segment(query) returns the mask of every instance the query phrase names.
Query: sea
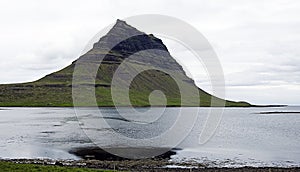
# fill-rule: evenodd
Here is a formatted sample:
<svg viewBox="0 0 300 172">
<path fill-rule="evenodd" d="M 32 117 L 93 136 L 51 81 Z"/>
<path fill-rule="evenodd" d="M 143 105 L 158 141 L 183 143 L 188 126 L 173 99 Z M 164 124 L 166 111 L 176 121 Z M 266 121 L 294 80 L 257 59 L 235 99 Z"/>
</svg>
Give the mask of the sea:
<svg viewBox="0 0 300 172">
<path fill-rule="evenodd" d="M 241 167 L 245 166 L 262 167 L 300 167 L 300 106 L 287 106 L 285 107 L 260 107 L 238 108 L 220 108 L 221 116 L 217 116 L 216 121 L 208 121 L 209 116 L 215 115 L 210 111 L 218 108 L 198 107 L 178 107 L 108 108 L 71 108 L 37 107 L 33 108 L 25 107 L 0 107 L 0 159 L 6 159 L 41 158 L 65 160 L 78 160 L 83 158 L 72 153 L 74 149 L 94 146 L 105 147 L 139 146 L 143 145 L 157 147 L 166 145 L 176 149 L 176 154 L 171 156 L 169 161 L 176 162 L 190 162 L 201 163 L 211 167 Z M 212 134 L 205 142 L 199 141 L 206 125 L 210 125 L 214 128 L 208 128 Z M 137 145 L 130 144 L 131 140 L 138 140 Z M 117 133 L 118 137 L 111 135 Z"/>
</svg>

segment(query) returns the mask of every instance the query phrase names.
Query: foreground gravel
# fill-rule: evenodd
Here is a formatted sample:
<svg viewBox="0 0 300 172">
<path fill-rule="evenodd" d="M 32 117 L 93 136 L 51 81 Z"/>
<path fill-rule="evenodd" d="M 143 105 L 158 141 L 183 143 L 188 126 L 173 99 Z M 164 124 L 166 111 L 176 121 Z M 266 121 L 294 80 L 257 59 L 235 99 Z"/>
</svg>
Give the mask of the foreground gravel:
<svg viewBox="0 0 300 172">
<path fill-rule="evenodd" d="M 167 160 L 163 159 L 155 159 L 133 160 L 107 161 L 99 160 L 62 160 L 40 159 L 4 159 L 0 161 L 7 161 L 16 163 L 33 164 L 52 165 L 74 167 L 80 167 L 102 169 L 107 169 L 125 171 L 169 171 L 173 172 L 177 171 L 181 172 L 182 171 L 193 171 L 216 172 L 232 172 L 230 171 L 237 172 L 243 171 L 248 172 L 293 172 L 300 171 L 300 167 L 290 168 L 263 167 L 258 168 L 254 167 L 230 168 L 208 168 L 200 164 L 192 163 L 194 162 L 188 163 L 172 163 Z"/>
</svg>

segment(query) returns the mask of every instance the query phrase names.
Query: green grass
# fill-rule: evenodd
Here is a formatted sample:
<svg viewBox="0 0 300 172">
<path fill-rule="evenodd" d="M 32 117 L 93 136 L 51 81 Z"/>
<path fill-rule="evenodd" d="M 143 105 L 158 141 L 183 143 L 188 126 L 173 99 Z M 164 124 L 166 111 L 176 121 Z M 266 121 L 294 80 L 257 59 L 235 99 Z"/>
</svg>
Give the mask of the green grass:
<svg viewBox="0 0 300 172">
<path fill-rule="evenodd" d="M 3 172 L 111 172 L 114 170 L 101 170 L 95 169 L 81 168 L 67 167 L 63 167 L 51 165 L 47 165 L 29 164 L 21 164 L 10 162 L 0 161 L 0 171 Z"/>
<path fill-rule="evenodd" d="M 72 90 L 72 80 L 74 68 L 74 64 L 71 65 L 59 71 L 46 76 L 34 82 L 19 84 L 12 84 L 0 85 L 0 106 L 5 107 L 73 107 Z M 174 70 L 169 70 L 181 83 L 185 89 L 183 93 L 188 99 L 188 101 L 184 103 L 181 102 L 180 92 L 176 82 L 168 75 L 159 71 L 151 70 L 140 73 L 131 83 L 129 93 L 131 104 L 134 106 L 149 106 L 149 96 L 152 91 L 156 90 L 160 90 L 167 96 L 167 106 L 202 106 L 206 107 L 211 106 L 211 99 L 213 96 L 196 87 L 192 80 L 187 77 L 182 71 Z M 118 64 L 102 64 L 99 69 L 95 82 L 99 86 L 95 88 L 95 95 L 98 107 L 111 107 L 115 106 L 112 100 L 110 84 L 114 73 L 118 66 Z M 246 102 L 236 102 L 219 99 L 217 100 L 222 101 L 229 107 L 247 107 L 252 106 Z M 129 66 L 126 72 L 131 73 L 129 70 L 139 69 L 143 69 L 144 65 L 133 63 L 128 63 Z M 79 102 L 76 106 L 96 106 L 91 103 L 87 102 Z M 128 82 L 126 78 L 120 81 L 122 86 Z M 118 95 L 119 100 L 125 99 L 124 95 Z M 123 106 L 128 106 L 129 104 L 120 103 Z M 195 91 L 198 91 L 200 98 L 198 97 Z M 155 106 L 161 106 L 158 102 Z"/>
</svg>

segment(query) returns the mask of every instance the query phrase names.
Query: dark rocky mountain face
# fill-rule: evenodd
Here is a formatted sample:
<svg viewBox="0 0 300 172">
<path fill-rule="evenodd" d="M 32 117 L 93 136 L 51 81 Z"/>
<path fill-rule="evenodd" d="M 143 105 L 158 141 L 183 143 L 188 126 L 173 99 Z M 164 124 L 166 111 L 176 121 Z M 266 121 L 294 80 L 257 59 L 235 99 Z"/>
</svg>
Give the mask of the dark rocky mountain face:
<svg viewBox="0 0 300 172">
<path fill-rule="evenodd" d="M 97 42 L 94 45 L 91 51 L 81 57 L 82 58 L 95 62 L 99 61 L 99 57 L 103 56 L 103 52 L 109 52 L 105 53 L 104 62 L 120 62 L 125 59 L 139 52 L 141 57 L 135 57 L 135 61 L 154 66 L 164 68 L 175 70 L 179 70 L 183 71 L 182 67 L 175 61 L 168 51 L 167 47 L 163 43 L 162 41 L 151 34 L 146 34 L 127 24 L 125 21 L 117 20 L 117 22 L 110 31 Z M 148 52 L 147 50 L 153 50 Z"/>
<path fill-rule="evenodd" d="M 152 35 L 148 35 L 127 24 L 125 21 L 117 20 L 117 22 L 109 32 L 104 36 L 96 43 L 95 43 L 93 48 L 96 49 L 108 49 L 108 47 L 115 47 L 117 42 L 118 43 L 119 43 L 115 49 L 117 51 L 122 54 L 123 54 L 134 52 L 138 52 L 135 50 L 150 49 L 159 49 L 163 50 L 168 51 L 166 47 L 162 42 L 161 40 L 157 38 Z"/>
</svg>

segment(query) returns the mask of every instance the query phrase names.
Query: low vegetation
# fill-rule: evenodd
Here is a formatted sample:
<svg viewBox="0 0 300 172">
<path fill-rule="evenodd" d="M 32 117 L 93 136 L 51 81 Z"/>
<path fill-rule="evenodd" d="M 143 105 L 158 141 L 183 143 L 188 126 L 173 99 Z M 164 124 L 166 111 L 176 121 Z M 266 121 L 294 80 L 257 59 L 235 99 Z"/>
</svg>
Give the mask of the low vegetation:
<svg viewBox="0 0 300 172">
<path fill-rule="evenodd" d="M 67 167 L 63 167 L 51 165 L 47 165 L 31 164 L 20 164 L 11 162 L 1 161 L 0 162 L 0 171 L 7 172 L 51 172 L 49 171 L 54 172 L 111 172 L 114 170 L 105 170 L 93 169 L 83 168 Z"/>
</svg>

